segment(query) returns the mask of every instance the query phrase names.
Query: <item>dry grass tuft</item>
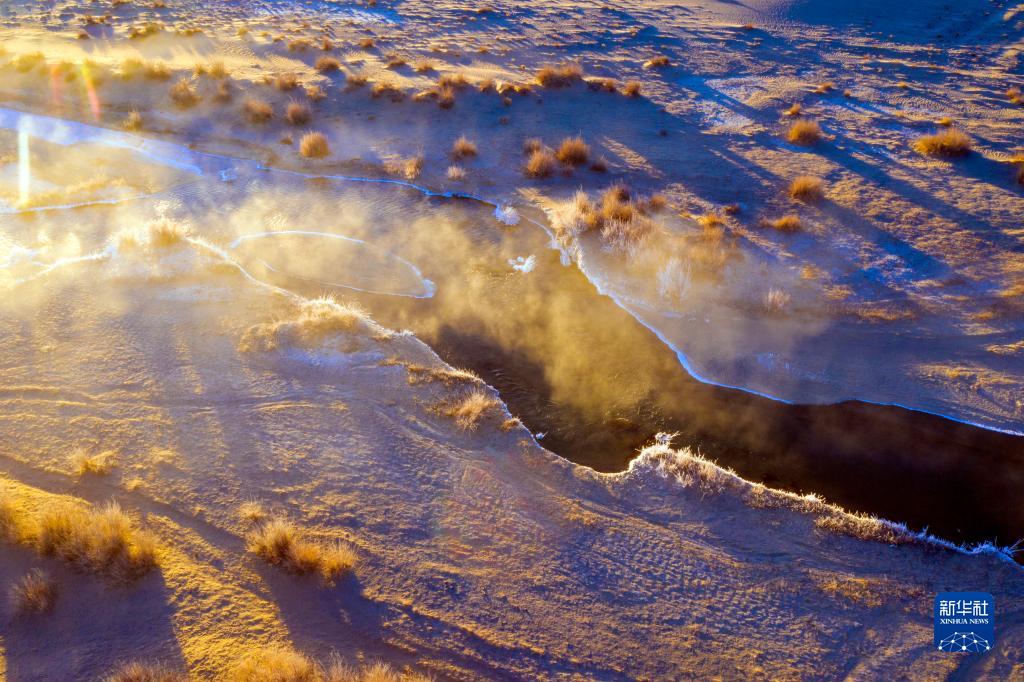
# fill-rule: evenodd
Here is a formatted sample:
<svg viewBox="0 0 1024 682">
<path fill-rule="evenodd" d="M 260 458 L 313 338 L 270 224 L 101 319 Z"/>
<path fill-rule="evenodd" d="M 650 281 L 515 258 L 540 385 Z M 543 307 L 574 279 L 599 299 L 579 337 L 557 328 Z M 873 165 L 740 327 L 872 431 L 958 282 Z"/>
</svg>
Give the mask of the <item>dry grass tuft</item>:
<svg viewBox="0 0 1024 682">
<path fill-rule="evenodd" d="M 763 307 L 766 313 L 774 315 L 782 314 L 788 306 L 791 298 L 789 294 L 776 288 L 771 288 L 764 296 L 762 300 Z"/>
<path fill-rule="evenodd" d="M 789 117 L 795 117 L 801 114 L 802 110 L 802 105 L 798 103 L 793 103 L 787 110 L 783 112 L 783 115 Z"/>
<path fill-rule="evenodd" d="M 105 451 L 94 455 L 90 455 L 83 450 L 77 450 L 71 456 L 71 465 L 77 476 L 91 475 L 105 475 L 109 473 L 116 464 L 116 453 L 112 451 Z"/>
<path fill-rule="evenodd" d="M 636 80 L 629 80 L 623 85 L 622 92 L 626 97 L 639 97 L 641 94 L 642 84 Z"/>
<path fill-rule="evenodd" d="M 277 76 L 274 81 L 274 85 L 278 90 L 285 91 L 293 90 L 298 87 L 300 81 L 296 73 L 282 73 Z"/>
<path fill-rule="evenodd" d="M 831 92 L 835 87 L 834 83 L 829 81 L 818 84 L 814 90 L 815 94 L 825 94 Z"/>
<path fill-rule="evenodd" d="M 339 71 L 341 65 L 340 61 L 333 57 L 324 55 L 318 58 L 315 63 L 316 70 L 323 73 Z"/>
<path fill-rule="evenodd" d="M 403 175 L 408 179 L 413 179 L 418 178 L 422 171 L 424 161 L 422 156 L 415 156 L 406 159 L 402 166 Z"/>
<path fill-rule="evenodd" d="M 534 138 L 529 138 L 523 142 L 523 152 L 526 154 L 531 154 L 543 148 L 543 143 L 541 139 L 536 137 Z"/>
<path fill-rule="evenodd" d="M 811 146 L 822 140 L 822 132 L 819 125 L 815 122 L 807 119 L 801 119 L 794 122 L 787 131 L 786 137 L 789 142 L 805 146 Z"/>
<path fill-rule="evenodd" d="M 300 139 L 299 150 L 300 155 L 306 158 L 322 158 L 327 156 L 330 152 L 329 144 L 326 137 L 321 132 L 308 132 Z"/>
<path fill-rule="evenodd" d="M 241 520 L 252 523 L 261 522 L 268 516 L 261 502 L 255 500 L 251 500 L 242 503 L 238 509 L 238 516 Z"/>
<path fill-rule="evenodd" d="M 555 155 L 558 161 L 570 166 L 579 166 L 585 164 L 589 160 L 590 150 L 589 146 L 582 137 L 565 138 L 561 143 Z"/>
<path fill-rule="evenodd" d="M 286 120 L 293 125 L 304 125 L 309 123 L 311 119 L 311 112 L 308 106 L 302 103 L 293 101 L 289 103 L 286 109 Z"/>
<path fill-rule="evenodd" d="M 188 79 L 182 78 L 177 81 L 171 88 L 169 93 L 172 101 L 178 106 L 182 108 L 188 108 L 197 104 L 200 98 L 197 92 Z"/>
<path fill-rule="evenodd" d="M 359 47 L 365 50 L 369 50 L 375 47 L 375 39 L 371 37 L 367 37 L 359 41 Z"/>
<path fill-rule="evenodd" d="M 314 662 L 303 654 L 279 645 L 259 649 L 245 655 L 227 677 L 232 682 L 321 682 L 324 678 L 322 673 Z M 338 678 L 347 682 L 347 678 Z"/>
<path fill-rule="evenodd" d="M 0 500 L 0 541 L 13 542 L 17 542 L 21 540 L 22 536 L 21 524 L 19 520 L 19 516 L 13 504 L 7 500 Z"/>
<path fill-rule="evenodd" d="M 790 232 L 799 230 L 802 226 L 800 218 L 796 215 L 792 214 L 788 214 L 777 219 L 768 221 L 767 224 L 771 227 L 779 231 Z"/>
<path fill-rule="evenodd" d="M 273 116 L 273 109 L 270 103 L 263 100 L 253 99 L 249 99 L 245 101 L 244 110 L 247 117 L 252 123 L 267 123 Z"/>
<path fill-rule="evenodd" d="M 477 145 L 466 137 L 461 135 L 453 144 L 451 153 L 455 159 L 476 156 L 477 154 Z"/>
<path fill-rule="evenodd" d="M 456 164 L 457 165 L 450 165 L 446 172 L 446 176 L 450 181 L 457 182 L 463 181 L 466 177 L 466 171 L 463 167 Z"/>
<path fill-rule="evenodd" d="M 141 114 L 137 111 L 133 111 L 122 121 L 121 126 L 124 130 L 131 131 L 137 131 L 141 129 L 143 125 Z"/>
<path fill-rule="evenodd" d="M 789 196 L 793 199 L 808 202 L 820 199 L 824 193 L 824 183 L 822 179 L 814 176 L 797 176 L 791 183 L 789 187 Z"/>
<path fill-rule="evenodd" d="M 272 565 L 280 567 L 286 571 L 300 575 L 317 574 L 327 581 L 331 581 L 352 570 L 356 561 L 356 554 L 348 545 L 337 542 L 329 544 L 303 539 L 295 526 L 283 519 L 271 519 L 248 537 L 248 549 Z"/>
<path fill-rule="evenodd" d="M 948 129 L 934 134 L 920 137 L 913 144 L 914 149 L 924 155 L 933 157 L 950 158 L 962 157 L 968 155 L 971 151 L 973 142 L 969 136 L 957 129 Z"/>
<path fill-rule="evenodd" d="M 582 68 L 579 64 L 573 63 L 566 63 L 558 66 L 544 66 L 536 73 L 536 81 L 540 86 L 548 88 L 556 88 L 569 87 L 582 80 L 583 72 Z"/>
<path fill-rule="evenodd" d="M 541 148 L 530 153 L 523 172 L 529 177 L 536 178 L 545 178 L 550 176 L 553 172 L 556 166 L 556 160 L 552 152 L 546 148 Z"/>
<path fill-rule="evenodd" d="M 950 117 L 946 116 L 941 118 L 937 121 L 936 120 L 937 125 L 944 127 L 951 127 L 955 121 Z"/>
<path fill-rule="evenodd" d="M 440 413 L 447 417 L 454 419 L 456 424 L 460 429 L 469 431 L 475 429 L 480 421 L 500 404 L 498 400 L 481 390 L 474 390 L 458 397 L 441 403 L 437 408 Z"/>
<path fill-rule="evenodd" d="M 33 569 L 12 586 L 10 592 L 10 597 L 13 609 L 18 614 L 44 613 L 52 609 L 57 597 L 58 589 L 57 583 L 45 572 L 40 569 Z"/>
<path fill-rule="evenodd" d="M 188 682 L 188 674 L 162 664 L 156 663 L 131 662 L 123 665 L 105 678 L 103 682 Z"/>
<path fill-rule="evenodd" d="M 142 576 L 157 565 L 155 540 L 152 535 L 137 528 L 130 516 L 114 502 L 99 509 L 88 509 L 66 504 L 47 509 L 38 519 L 31 533 L 39 550 L 42 554 L 58 556 L 78 568 L 119 580 L 131 580 Z"/>
<path fill-rule="evenodd" d="M 239 343 L 239 349 L 243 352 L 272 352 L 284 346 L 296 345 L 306 348 L 318 347 L 329 337 L 354 333 L 361 336 L 371 334 L 373 326 L 362 311 L 355 307 L 341 304 L 327 296 L 302 302 L 295 317 L 276 322 L 255 325 L 246 331 Z"/>
<path fill-rule="evenodd" d="M 648 69 L 663 68 L 670 65 L 670 59 L 664 55 L 658 55 L 651 58 L 644 62 L 643 68 Z"/>
</svg>

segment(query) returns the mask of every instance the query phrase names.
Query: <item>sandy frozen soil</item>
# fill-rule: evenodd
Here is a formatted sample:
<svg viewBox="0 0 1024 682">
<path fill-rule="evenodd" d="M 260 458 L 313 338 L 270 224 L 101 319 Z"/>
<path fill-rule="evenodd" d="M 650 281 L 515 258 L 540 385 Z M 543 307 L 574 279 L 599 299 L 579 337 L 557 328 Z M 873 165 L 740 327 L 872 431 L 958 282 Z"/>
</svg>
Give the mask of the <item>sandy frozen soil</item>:
<svg viewBox="0 0 1024 682">
<path fill-rule="evenodd" d="M 18 618 L 3 604 L 0 668 L 11 679 L 96 677 L 127 659 L 163 660 L 203 678 L 223 675 L 252 646 L 283 641 L 322 660 L 332 651 L 454 678 L 915 678 L 1020 676 L 1024 646 L 1024 589 L 1019 568 L 992 550 L 971 556 L 908 535 L 896 527 L 751 486 L 664 444 L 647 450 L 623 475 L 600 475 L 542 450 L 481 384 L 450 373 L 425 345 L 326 303 L 312 304 L 249 279 L 225 253 L 201 240 L 153 233 L 161 193 L 197 175 L 188 165 L 34 139 L 30 202 L 21 195 L 16 133 L 1 135 L 0 201 L 19 213 L 0 234 L 0 465 L 2 498 L 29 516 L 66 498 L 96 505 L 115 498 L 157 537 L 159 565 L 148 577 L 123 587 L 5 544 L 0 569 L 5 584 L 39 564 L 57 576 L 61 592 L 52 613 Z M 563 242 L 567 259 L 685 355 L 696 375 L 791 399 L 827 401 L 847 397 L 896 402 L 1010 430 L 1022 428 L 1021 189 L 1013 177 L 1024 109 L 1003 94 L 1020 76 L 1021 14 L 1008 3 L 971 1 L 943 9 L 929 2 L 862 3 L 841 13 L 829 3 L 651 3 L 646 7 L 494 2 L 491 12 L 416 2 L 367 6 L 235 2 L 212 11 L 196 3 L 12 5 L 3 17 L 0 95 L 5 106 L 118 128 L 137 110 L 141 136 L 176 140 L 206 150 L 302 170 L 413 180 L 429 188 L 472 193 L 558 225 L 576 188 L 596 193 L 616 180 L 668 197 L 656 234 L 629 254 L 609 249 L 593 232 Z M 239 505 L 254 500 L 322 538 L 350 542 L 360 558 L 354 573 L 332 586 L 284 574 L 247 552 Z M 999 635 L 993 653 L 964 659 L 931 650 L 931 600 L 942 589 L 986 589 L 996 596 Z M 522 141 L 537 135 L 550 145 L 579 133 L 608 167 L 524 179 Z M 641 98 L 586 87 L 478 92 L 477 82 L 532 83 L 537 66 L 578 58 L 588 76 L 641 81 Z M 925 158 L 910 146 L 948 115 L 975 139 L 975 152 L 956 162 Z M 811 149 L 785 143 L 782 111 L 798 101 L 826 135 Z M 465 74 L 451 109 L 415 96 L 443 74 Z M 789 180 L 803 173 L 825 179 L 823 200 L 796 204 L 785 195 Z M 76 476 L 71 458 L 78 451 L 110 454 L 116 466 L 105 476 Z M 298 157 L 298 139 L 313 129 L 326 133 L 332 153 L 318 162 Z M 680 291 L 654 285 L 673 259 L 697 262 Z M 473 393 L 485 408 L 476 425 L 444 415 Z M 242 211 L 222 218 L 233 237 L 269 229 Z M 254 125 L 243 111 L 247 97 L 265 99 L 275 110 L 271 121 Z M 120 202 L 108 213 L 38 210 L 80 202 Z M 414 296 L 421 279 L 405 273 L 374 284 Z M 307 103 L 312 119 L 292 126 L 282 118 L 289 101 Z M 451 143 L 463 133 L 477 142 L 477 155 L 453 160 Z M 791 212 L 803 228 L 783 233 L 762 224 Z M 303 85 L 284 91 L 262 80 L 292 71 Z M 127 33 L 152 18 L 166 29 L 134 40 Z M 193 75 L 193 65 L 218 62 L 231 76 Z M 325 52 L 339 60 L 341 70 L 320 73 L 312 66 Z M 698 219 L 711 211 L 722 217 L 711 241 Z M 198 101 L 169 98 L 182 75 Z M 772 289 L 789 301 L 780 314 L 764 307 Z M 658 53 L 671 57 L 663 70 L 641 66 Z M 150 194 L 143 212 L 125 199 Z M 157 62 L 171 72 L 134 75 Z M 447 174 L 455 162 L 467 172 L 461 181 Z"/>
</svg>

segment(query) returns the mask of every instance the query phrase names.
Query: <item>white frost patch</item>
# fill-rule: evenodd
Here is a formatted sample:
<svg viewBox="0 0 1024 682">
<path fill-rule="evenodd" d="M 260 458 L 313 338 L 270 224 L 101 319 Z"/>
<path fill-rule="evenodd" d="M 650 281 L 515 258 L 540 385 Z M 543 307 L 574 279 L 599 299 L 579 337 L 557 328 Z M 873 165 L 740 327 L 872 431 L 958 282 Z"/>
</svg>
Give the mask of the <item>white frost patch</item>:
<svg viewBox="0 0 1024 682">
<path fill-rule="evenodd" d="M 521 256 L 519 256 L 514 259 L 509 259 L 508 262 L 514 270 L 524 273 L 524 274 L 532 272 L 536 266 L 536 257 L 532 254 L 525 258 Z"/>
<path fill-rule="evenodd" d="M 520 221 L 520 217 L 517 211 L 513 206 L 507 205 L 503 206 L 497 206 L 494 211 L 494 215 L 497 220 L 502 223 L 511 226 L 517 225 Z"/>
</svg>

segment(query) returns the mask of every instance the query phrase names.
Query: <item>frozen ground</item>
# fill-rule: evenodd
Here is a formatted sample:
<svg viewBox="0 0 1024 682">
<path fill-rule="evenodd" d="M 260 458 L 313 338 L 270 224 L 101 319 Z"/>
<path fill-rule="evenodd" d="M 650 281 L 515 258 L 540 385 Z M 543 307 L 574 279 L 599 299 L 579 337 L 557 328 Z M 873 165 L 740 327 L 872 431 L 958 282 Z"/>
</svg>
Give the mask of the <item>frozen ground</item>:
<svg viewBox="0 0 1024 682">
<path fill-rule="evenodd" d="M 664 443 L 646 451 L 623 474 L 600 474 L 549 453 L 490 399 L 474 429 L 444 415 L 468 393 L 494 398 L 492 389 L 448 368 L 419 340 L 289 292 L 327 283 L 393 297 L 427 297 L 437 292 L 402 233 L 373 234 L 373 216 L 402 210 L 401 183 L 480 196 L 502 206 L 501 224 L 554 231 L 578 187 L 594 195 L 616 180 L 668 197 L 654 237 L 628 253 L 610 249 L 592 233 L 561 243 L 566 260 L 666 340 L 696 376 L 789 400 L 828 402 L 850 397 L 903 405 L 1014 432 L 1024 429 L 1021 223 L 1024 195 L 1014 176 L 1024 109 L 1004 92 L 1020 79 L 1021 13 L 1005 2 L 836 4 L 803 2 L 645 4 L 493 3 L 490 10 L 432 3 L 291 3 L 9 4 L 2 11 L 0 174 L 0 498 L 31 514 L 62 497 L 96 505 L 115 497 L 158 536 L 159 569 L 131 587 L 115 586 L 6 544 L 0 570 L 7 583 L 39 564 L 58 576 L 62 590 L 54 612 L 31 619 L 0 613 L 0 670 L 10 679 L 96 677 L 127 658 L 163 659 L 201 678 L 221 676 L 251 646 L 282 641 L 322 659 L 332 650 L 455 678 L 993 678 L 1021 676 L 1024 603 L 1020 568 L 992 549 L 972 555 L 821 503 L 755 487 Z M 239 504 L 255 500 L 324 538 L 351 542 L 360 558 L 355 573 L 330 588 L 282 574 L 246 552 Z M 962 658 L 932 651 L 931 600 L 942 589 L 985 589 L 997 597 L 999 637 L 990 655 Z M 451 108 L 410 97 L 445 74 L 523 84 L 541 64 L 578 59 L 589 78 L 640 79 L 641 98 L 576 85 L 507 95 L 461 87 Z M 493 263 L 473 262 L 471 244 L 502 225 L 454 226 L 409 215 L 409 232 L 437 228 L 436 241 L 497 277 L 538 277 L 550 252 L 509 252 Z M 537 135 L 549 144 L 581 133 L 608 168 L 524 178 L 522 142 Z M 321 173 L 395 181 L 395 200 L 302 206 Z M 955 162 L 925 158 L 910 146 L 946 115 L 975 139 L 974 153 Z M 823 127 L 825 138 L 809 149 L 786 143 L 783 111 L 795 103 Z M 106 476 L 75 477 L 70 458 L 77 451 L 112 453 L 117 466 Z M 787 198 L 788 181 L 805 173 L 825 180 L 824 199 L 806 205 Z M 300 159 L 298 141 L 311 128 L 326 133 L 331 152 L 323 161 Z M 323 98 L 262 82 L 287 72 L 323 89 Z M 250 96 L 266 99 L 276 112 L 268 124 L 248 122 L 242 105 Z M 174 74 L 127 77 L 127 57 L 166 64 Z M 307 104 L 312 120 L 291 126 L 281 116 L 290 100 Z M 463 133 L 478 143 L 475 157 L 452 159 L 452 142 Z M 199 100 L 177 107 L 169 95 L 181 75 Z M 330 224 L 330 248 L 294 232 L 298 214 L 305 233 Z M 802 229 L 778 232 L 764 221 L 798 214 Z M 340 71 L 318 73 L 312 66 L 324 51 L 340 60 Z M 17 129 L 18 110 L 60 118 Z M 127 33 L 152 18 L 166 29 L 134 40 Z M 223 79 L 192 73 L 219 60 L 231 75 Z M 386 92 L 370 93 L 382 81 L 406 92 L 403 102 Z M 139 135 L 115 133 L 136 110 Z M 670 56 L 666 69 L 643 68 L 657 53 Z M 713 211 L 721 220 L 711 242 L 704 226 Z"/>
</svg>

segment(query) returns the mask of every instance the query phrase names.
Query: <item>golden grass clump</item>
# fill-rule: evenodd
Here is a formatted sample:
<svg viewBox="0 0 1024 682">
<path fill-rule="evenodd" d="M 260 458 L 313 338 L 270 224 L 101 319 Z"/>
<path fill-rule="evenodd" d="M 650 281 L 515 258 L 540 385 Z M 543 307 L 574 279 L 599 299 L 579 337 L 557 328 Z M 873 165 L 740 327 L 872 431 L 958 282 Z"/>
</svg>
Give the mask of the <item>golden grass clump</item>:
<svg viewBox="0 0 1024 682">
<path fill-rule="evenodd" d="M 642 84 L 636 80 L 629 80 L 623 85 L 622 92 L 626 97 L 639 97 L 641 94 Z"/>
<path fill-rule="evenodd" d="M 7 500 L 0 500 L 0 540 L 8 542 L 16 542 L 21 539 L 22 533 L 17 511 L 12 503 Z"/>
<path fill-rule="evenodd" d="M 305 655 L 284 646 L 277 645 L 259 649 L 244 655 L 228 677 L 229 682 L 320 682 L 324 680 L 324 676 L 317 665 Z M 338 679 L 348 682 L 347 677 Z"/>
<path fill-rule="evenodd" d="M 386 58 L 385 68 L 392 69 L 397 69 L 407 65 L 406 59 L 396 54 L 388 54 Z"/>
<path fill-rule="evenodd" d="M 582 67 L 578 64 L 570 62 L 556 66 L 547 65 L 541 68 L 536 75 L 536 80 L 539 85 L 546 88 L 556 88 L 569 87 L 582 80 L 583 74 Z"/>
<path fill-rule="evenodd" d="M 474 390 L 456 398 L 442 402 L 438 408 L 441 414 L 454 420 L 456 424 L 460 429 L 468 431 L 474 430 L 482 419 L 499 405 L 499 401 L 483 391 Z"/>
<path fill-rule="evenodd" d="M 951 117 L 945 116 L 936 121 L 937 125 L 944 127 L 951 127 L 954 122 Z"/>
<path fill-rule="evenodd" d="M 300 155 L 306 158 L 322 158 L 327 156 L 330 152 L 329 144 L 325 135 L 319 132 L 308 132 L 300 139 L 299 150 Z"/>
<path fill-rule="evenodd" d="M 531 154 L 543 148 L 543 141 L 539 138 L 535 137 L 533 138 L 529 138 L 523 142 L 523 152 L 526 154 Z"/>
<path fill-rule="evenodd" d="M 557 160 L 567 165 L 575 167 L 585 164 L 589 160 L 590 152 L 589 146 L 582 137 L 565 138 L 559 146 L 555 154 Z"/>
<path fill-rule="evenodd" d="M 556 161 L 555 157 L 551 151 L 544 148 L 540 148 L 530 153 L 523 171 L 528 177 L 537 178 L 545 178 L 550 176 L 553 172 L 556 165 Z"/>
<path fill-rule="evenodd" d="M 310 101 L 319 101 L 326 98 L 327 94 L 320 85 L 310 85 L 305 88 L 305 94 Z"/>
<path fill-rule="evenodd" d="M 113 502 L 99 509 L 85 509 L 69 504 L 58 505 L 44 511 L 37 520 L 33 533 L 36 545 L 42 554 L 58 556 L 78 568 L 120 580 L 139 578 L 157 565 L 155 539 L 148 532 L 138 529 L 129 515 Z"/>
<path fill-rule="evenodd" d="M 161 663 L 148 663 L 135 661 L 124 664 L 103 679 L 103 682 L 189 682 L 187 674 Z"/>
<path fill-rule="evenodd" d="M 352 570 L 356 561 L 356 554 L 348 545 L 337 542 L 329 544 L 303 539 L 295 526 L 283 519 L 271 519 L 249 535 L 247 544 L 249 551 L 262 558 L 270 564 L 299 575 L 319 574 L 325 581 L 331 581 Z"/>
<path fill-rule="evenodd" d="M 354 333 L 360 336 L 369 336 L 372 332 L 372 324 L 361 310 L 355 307 L 341 304 L 329 297 L 322 297 L 303 302 L 294 317 L 275 322 L 255 325 L 247 330 L 240 340 L 239 349 L 243 352 L 272 352 L 283 346 L 297 345 L 306 348 L 319 347 L 328 337 Z"/>
<path fill-rule="evenodd" d="M 462 158 L 476 156 L 477 154 L 477 145 L 466 137 L 461 135 L 453 144 L 451 153 L 454 158 Z"/>
<path fill-rule="evenodd" d="M 293 125 L 303 125 L 308 123 L 311 119 L 311 112 L 309 106 L 302 103 L 293 101 L 289 103 L 286 109 L 286 120 Z"/>
<path fill-rule="evenodd" d="M 318 58 L 315 63 L 316 70 L 323 73 L 339 71 L 341 64 L 339 60 L 330 56 L 325 55 Z"/>
<path fill-rule="evenodd" d="M 112 451 L 106 451 L 93 455 L 88 454 L 85 450 L 77 450 L 71 456 L 71 462 L 74 472 L 79 476 L 90 475 L 105 475 L 109 473 L 116 464 L 116 454 Z"/>
<path fill-rule="evenodd" d="M 794 178 L 789 187 L 789 196 L 795 200 L 807 202 L 821 199 L 824 193 L 824 183 L 822 179 L 814 176 L 807 176 L 805 175 Z"/>
<path fill-rule="evenodd" d="M 263 521 L 267 516 L 266 510 L 260 502 L 253 500 L 249 500 L 240 505 L 237 512 L 240 519 L 247 522 L 254 523 Z"/>
<path fill-rule="evenodd" d="M 278 90 L 285 91 L 289 91 L 298 87 L 300 81 L 296 73 L 281 73 L 274 79 L 274 85 Z"/>
<path fill-rule="evenodd" d="M 794 122 L 787 131 L 786 137 L 789 142 L 800 145 L 807 146 L 812 146 L 822 139 L 822 132 L 819 125 L 814 121 L 806 119 L 801 119 Z"/>
<path fill-rule="evenodd" d="M 644 62 L 643 68 L 648 69 L 664 68 L 670 65 L 670 58 L 664 55 L 657 55 Z"/>
<path fill-rule="evenodd" d="M 791 298 L 789 294 L 776 288 L 771 288 L 765 294 L 762 300 L 763 307 L 766 313 L 774 315 L 778 315 L 784 312 L 788 306 Z"/>
<path fill-rule="evenodd" d="M 10 599 L 14 612 L 20 615 L 24 614 L 43 613 L 52 609 L 57 597 L 58 591 L 57 583 L 45 572 L 40 569 L 33 569 L 14 584 L 10 590 Z"/>
<path fill-rule="evenodd" d="M 787 110 L 783 112 L 783 115 L 789 117 L 795 117 L 799 115 L 802 111 L 802 105 L 799 103 L 793 103 Z"/>
<path fill-rule="evenodd" d="M 393 102 L 400 102 L 405 98 L 405 94 L 403 90 L 395 84 L 387 82 L 376 82 L 371 91 L 371 96 L 375 98 L 387 97 Z"/>
<path fill-rule="evenodd" d="M 290 52 L 301 52 L 311 48 L 313 44 L 308 39 L 300 38 L 290 40 L 287 47 Z"/>
<path fill-rule="evenodd" d="M 369 50 L 375 47 L 375 39 L 371 37 L 367 37 L 359 41 L 359 47 L 365 50 Z"/>
<path fill-rule="evenodd" d="M 953 158 L 965 156 L 971 152 L 973 142 L 970 137 L 961 131 L 952 128 L 930 135 L 926 135 L 919 138 L 913 144 L 914 149 L 920 153 L 927 156 L 945 158 Z"/>
<path fill-rule="evenodd" d="M 182 108 L 188 108 L 197 104 L 200 98 L 197 92 L 190 82 L 186 78 L 181 78 L 171 88 L 169 93 L 172 101 L 178 106 Z"/>
<path fill-rule="evenodd" d="M 419 177 L 422 171 L 424 161 L 422 156 L 417 155 L 406 159 L 402 165 L 402 172 L 405 177 L 410 180 Z"/>
<path fill-rule="evenodd" d="M 143 124 L 141 114 L 137 111 L 133 111 L 122 121 L 121 126 L 124 130 L 131 131 L 137 131 L 141 129 Z"/>
<path fill-rule="evenodd" d="M 449 181 L 460 182 L 466 178 L 466 171 L 463 167 L 456 164 L 448 167 L 446 174 Z"/>
<path fill-rule="evenodd" d="M 768 221 L 769 226 L 777 230 L 785 232 L 790 232 L 799 230 L 802 226 L 801 219 L 796 215 L 792 214 L 788 214 L 776 219 Z"/>
<path fill-rule="evenodd" d="M 244 105 L 244 110 L 247 117 L 252 123 L 267 123 L 273 116 L 273 109 L 270 103 L 263 100 L 255 99 L 247 99 Z"/>
</svg>

